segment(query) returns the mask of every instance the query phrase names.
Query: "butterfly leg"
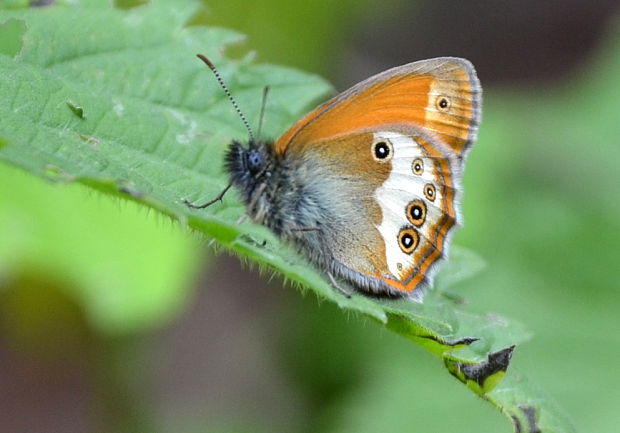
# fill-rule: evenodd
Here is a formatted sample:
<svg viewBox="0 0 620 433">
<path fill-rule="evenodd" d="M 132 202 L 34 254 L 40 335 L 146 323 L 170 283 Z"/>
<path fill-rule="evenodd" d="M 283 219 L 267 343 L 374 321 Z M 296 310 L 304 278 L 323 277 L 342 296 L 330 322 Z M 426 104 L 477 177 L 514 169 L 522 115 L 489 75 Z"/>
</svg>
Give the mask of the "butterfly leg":
<svg viewBox="0 0 620 433">
<path fill-rule="evenodd" d="M 267 184 L 263 182 L 263 183 L 259 184 L 254 193 L 252 199 L 247 207 L 248 210 L 254 210 L 255 207 L 260 197 L 261 197 L 267 186 Z"/>
<path fill-rule="evenodd" d="M 191 202 L 186 199 L 183 199 L 182 202 L 189 207 L 195 209 L 203 209 L 217 202 L 217 201 L 221 201 L 223 197 L 226 193 L 232 186 L 232 182 L 231 182 L 212 200 L 209 201 L 201 205 L 197 205 Z"/>
<path fill-rule="evenodd" d="M 335 278 L 332 274 L 332 273 L 328 271 L 327 274 L 333 287 L 339 292 L 345 296 L 345 297 L 350 299 L 352 297 L 351 293 L 340 286 L 337 282 Z"/>
</svg>

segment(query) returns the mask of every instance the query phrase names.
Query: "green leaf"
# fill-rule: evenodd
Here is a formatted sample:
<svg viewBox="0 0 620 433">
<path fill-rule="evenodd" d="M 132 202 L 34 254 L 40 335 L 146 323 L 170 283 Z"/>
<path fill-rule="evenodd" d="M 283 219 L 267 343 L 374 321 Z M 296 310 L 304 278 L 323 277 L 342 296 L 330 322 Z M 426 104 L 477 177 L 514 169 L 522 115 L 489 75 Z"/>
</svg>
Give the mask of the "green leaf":
<svg viewBox="0 0 620 433">
<path fill-rule="evenodd" d="M 124 11 L 112 9 L 103 2 L 92 1 L 82 8 L 56 7 L 1 12 L 0 20 L 18 19 L 27 26 L 18 56 L 0 55 L 0 133 L 6 143 L 0 150 L 0 159 L 53 181 L 82 183 L 109 194 L 122 196 L 149 206 L 199 230 L 238 254 L 275 270 L 286 278 L 349 312 L 360 313 L 415 342 L 440 358 L 452 374 L 501 410 L 523 431 L 554 432 L 570 432 L 573 428 L 540 403 L 537 392 L 522 389 L 507 367 L 514 345 L 528 339 L 528 334 L 520 325 L 492 315 L 478 315 L 454 304 L 444 291 L 482 266 L 474 254 L 453 247 L 453 260 L 445 265 L 437 280 L 440 290 L 429 291 L 424 303 L 377 301 L 357 294 L 348 299 L 332 289 L 325 276 L 276 239 L 267 229 L 239 219 L 245 212 L 234 193 L 226 194 L 221 203 L 204 210 L 189 210 L 182 201 L 203 202 L 215 196 L 228 182 L 222 170 L 223 151 L 232 138 L 243 139 L 248 134 L 220 88 L 203 64 L 195 58 L 196 53 L 204 53 L 215 63 L 248 119 L 257 119 L 264 85 L 271 86 L 263 130 L 269 138 L 279 135 L 311 106 L 331 93 L 331 86 L 319 77 L 277 66 L 253 64 L 251 55 L 234 62 L 224 55 L 225 48 L 242 36 L 226 29 L 185 26 L 198 5 L 190 1 L 179 2 L 165 1 Z"/>
<path fill-rule="evenodd" d="M 66 296 L 75 301 L 82 309 L 91 327 L 100 334 L 110 336 L 129 335 L 159 327 L 178 313 L 189 299 L 191 283 L 199 267 L 205 264 L 204 256 L 199 253 L 198 242 L 182 229 L 159 218 L 146 218 L 146 208 L 103 196 L 93 200 L 93 191 L 79 184 L 63 185 L 51 184 L 0 162 L 0 185 L 4 185 L 0 206 L 0 296 L 4 290 L 33 286 L 32 279 L 49 289 L 60 286 Z M 3 318 L 11 320 L 38 312 L 32 308 L 23 308 Z M 49 315 L 56 311 L 46 308 Z"/>
<path fill-rule="evenodd" d="M 20 20 L 10 19 L 3 23 L 0 23 L 0 53 L 12 57 L 19 53 L 22 45 L 22 39 L 26 29 L 25 23 Z"/>
</svg>

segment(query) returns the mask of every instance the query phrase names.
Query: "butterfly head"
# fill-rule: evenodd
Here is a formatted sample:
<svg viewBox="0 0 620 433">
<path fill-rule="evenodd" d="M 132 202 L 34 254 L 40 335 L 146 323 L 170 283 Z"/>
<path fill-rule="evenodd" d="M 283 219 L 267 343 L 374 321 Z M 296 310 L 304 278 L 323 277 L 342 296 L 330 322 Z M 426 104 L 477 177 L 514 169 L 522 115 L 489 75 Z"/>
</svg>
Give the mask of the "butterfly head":
<svg viewBox="0 0 620 433">
<path fill-rule="evenodd" d="M 244 158 L 244 162 L 247 170 L 250 174 L 255 175 L 263 171 L 266 161 L 265 156 L 263 152 L 257 148 L 252 148 L 245 151 Z"/>
<path fill-rule="evenodd" d="M 226 156 L 226 168 L 231 178 L 232 183 L 240 190 L 246 203 L 249 203 L 260 184 L 264 183 L 270 175 L 270 169 L 273 164 L 273 156 L 269 149 L 269 143 L 259 140 L 250 140 L 247 146 L 238 141 L 234 140 L 229 146 Z"/>
</svg>

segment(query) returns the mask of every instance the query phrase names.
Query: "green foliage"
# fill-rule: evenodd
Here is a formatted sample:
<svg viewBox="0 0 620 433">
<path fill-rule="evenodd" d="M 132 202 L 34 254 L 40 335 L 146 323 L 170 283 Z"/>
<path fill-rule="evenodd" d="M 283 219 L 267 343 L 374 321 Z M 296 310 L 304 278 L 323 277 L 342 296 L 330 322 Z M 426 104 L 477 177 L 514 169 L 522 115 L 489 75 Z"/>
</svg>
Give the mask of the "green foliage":
<svg viewBox="0 0 620 433">
<path fill-rule="evenodd" d="M 193 22 L 214 23 L 226 23 L 227 28 L 242 29 L 254 47 L 262 47 L 257 54 L 263 61 L 293 65 L 304 70 L 321 73 L 335 69 L 334 57 L 353 30 L 351 25 L 357 18 L 369 12 L 367 7 L 379 7 L 384 10 L 401 0 L 385 0 L 379 4 L 368 0 L 339 0 L 337 4 L 330 0 L 315 0 L 311 2 L 300 2 L 276 0 L 264 0 L 260 2 L 249 2 L 242 0 L 213 1 L 203 0 L 204 7 L 193 17 Z M 302 18 L 304 25 L 299 25 Z"/>
<path fill-rule="evenodd" d="M 0 25 L 0 53 L 11 57 L 16 55 L 21 48 L 23 35 L 26 30 L 25 22 L 18 20 L 8 20 Z"/>
<path fill-rule="evenodd" d="M 189 285 L 198 265 L 205 262 L 197 247 L 197 243 L 179 228 L 162 218 L 146 220 L 144 208 L 130 203 L 123 203 L 103 197 L 98 197 L 81 185 L 50 185 L 5 164 L 0 164 L 0 184 L 4 185 L 0 207 L 0 279 L 15 290 L 27 286 L 38 286 L 47 292 L 62 286 L 59 295 L 74 299 L 85 311 L 86 318 L 94 329 L 105 335 L 115 336 L 145 331 L 166 322 L 187 301 Z M 42 314 L 40 310 L 25 302 L 11 313 L 25 321 L 27 316 Z M 44 314 L 54 315 L 54 308 L 47 307 Z"/>
<path fill-rule="evenodd" d="M 247 222 L 237 223 L 244 210 L 233 193 L 225 196 L 222 203 L 201 211 L 191 210 L 181 203 L 184 198 L 198 203 L 214 196 L 227 184 L 222 168 L 222 152 L 231 138 L 243 138 L 247 134 L 218 85 L 194 54 L 203 52 L 216 64 L 248 118 L 257 119 L 263 86 L 270 85 L 271 92 L 266 111 L 265 134 L 274 138 L 316 102 L 331 93 L 331 87 L 321 78 L 282 67 L 253 64 L 250 56 L 231 62 L 222 52 L 241 35 L 229 30 L 186 25 L 196 10 L 194 2 L 160 1 L 155 5 L 120 11 L 93 0 L 80 8 L 64 7 L 6 10 L 0 13 L 0 24 L 8 42 L 0 47 L 0 110 L 1 160 L 54 182 L 78 182 L 109 194 L 144 204 L 201 231 L 238 254 L 267 266 L 344 310 L 364 315 L 418 344 L 441 359 L 447 370 L 476 394 L 492 403 L 514 423 L 516 431 L 572 432 L 571 424 L 519 375 L 508 367 L 514 344 L 522 343 L 529 335 L 519 324 L 491 315 L 477 315 L 445 297 L 445 290 L 481 267 L 479 258 L 467 251 L 453 247 L 452 258 L 437 277 L 437 289 L 428 294 L 424 303 L 377 301 L 355 294 L 350 300 L 333 290 L 324 276 L 282 244 L 266 229 Z M 141 294 L 134 301 L 122 299 L 121 313 L 146 307 L 150 291 L 161 277 L 154 268 L 144 269 Z M 53 266 L 54 243 L 67 241 L 51 238 L 38 266 Z M 75 253 L 87 260 L 104 248 L 95 242 L 91 249 Z M 32 214 L 39 214 L 43 197 L 32 196 Z M 82 284 L 96 289 L 89 296 L 102 296 L 93 276 L 92 280 Z M 170 261 L 193 263 L 186 255 Z M 160 254 L 160 249 L 153 245 L 146 253 Z M 141 249 L 122 258 L 146 254 Z M 92 223 L 98 226 L 107 222 L 107 217 Z"/>
</svg>

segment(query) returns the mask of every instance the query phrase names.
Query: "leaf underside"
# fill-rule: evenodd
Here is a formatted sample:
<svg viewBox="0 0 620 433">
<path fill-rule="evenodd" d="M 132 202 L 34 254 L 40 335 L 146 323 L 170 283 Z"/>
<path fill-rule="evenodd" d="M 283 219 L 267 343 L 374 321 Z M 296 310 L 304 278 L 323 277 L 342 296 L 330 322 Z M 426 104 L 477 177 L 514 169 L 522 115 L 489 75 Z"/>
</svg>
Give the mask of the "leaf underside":
<svg viewBox="0 0 620 433">
<path fill-rule="evenodd" d="M 151 207 L 206 234 L 226 248 L 277 271 L 287 279 L 346 310 L 362 314 L 417 343 L 442 359 L 449 372 L 504 413 L 518 432 L 571 432 L 572 427 L 522 376 L 507 368 L 515 345 L 528 338 L 528 333 L 517 324 L 492 315 L 475 315 L 456 305 L 439 290 L 430 290 L 422 304 L 406 301 L 378 301 L 354 294 L 350 300 L 333 290 L 324 276 L 291 251 L 264 228 L 246 221 L 237 223 L 244 211 L 235 194 L 227 194 L 220 203 L 201 211 L 188 209 L 181 201 L 203 202 L 215 196 L 228 182 L 222 170 L 222 154 L 229 140 L 248 135 L 219 86 L 195 55 L 202 52 L 215 63 L 248 119 L 257 119 L 264 85 L 271 87 L 263 129 L 267 137 L 276 137 L 313 105 L 333 92 L 323 79 L 284 67 L 254 64 L 251 55 L 236 61 L 225 58 L 225 47 L 242 39 L 240 34 L 226 29 L 186 25 L 198 5 L 189 0 L 181 2 L 166 1 L 125 11 L 113 9 L 104 1 L 85 2 L 81 7 L 60 6 L 0 11 L 0 25 L 8 43 L 0 47 L 0 159 L 54 182 L 80 182 L 108 194 L 119 195 Z M 436 278 L 436 285 L 442 289 L 480 269 L 480 260 L 470 252 L 454 247 L 450 258 Z"/>
</svg>

